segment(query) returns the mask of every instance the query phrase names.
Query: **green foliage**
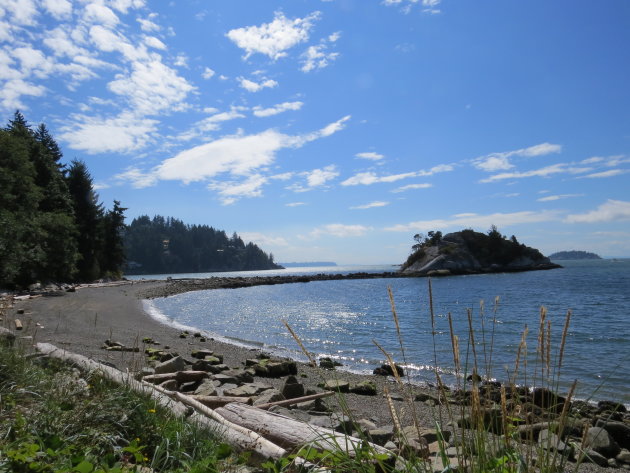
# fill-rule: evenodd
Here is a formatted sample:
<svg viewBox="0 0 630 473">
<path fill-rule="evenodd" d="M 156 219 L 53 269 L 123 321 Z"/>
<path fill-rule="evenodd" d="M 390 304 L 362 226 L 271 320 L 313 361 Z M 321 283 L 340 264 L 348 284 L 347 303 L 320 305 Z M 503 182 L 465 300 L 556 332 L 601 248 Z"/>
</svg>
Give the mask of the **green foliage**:
<svg viewBox="0 0 630 473">
<path fill-rule="evenodd" d="M 181 472 L 209 472 L 224 471 L 220 466 L 239 462 L 229 447 L 219 443 L 213 434 L 174 417 L 171 412 L 162 410 L 151 400 L 105 381 L 93 375 L 84 378 L 75 370 L 52 359 L 41 367 L 14 350 L 4 347 L 0 351 L 0 473 L 68 473 L 118 473 L 135 471 L 136 464 L 158 471 Z"/>
<path fill-rule="evenodd" d="M 146 215 L 133 220 L 131 224 L 126 228 L 124 236 L 125 253 L 129 264 L 128 273 L 152 274 L 161 273 L 228 271 L 274 269 L 279 267 L 273 263 L 273 258 L 251 242 L 247 244 L 235 233 L 230 237 L 223 231 L 204 225 L 186 225 L 181 220 L 156 216 L 152 220 Z"/>
<path fill-rule="evenodd" d="M 94 280 L 106 274 L 120 274 L 123 261 L 121 236 L 122 208 L 117 201 L 113 210 L 105 214 L 93 190 L 92 180 L 84 163 L 75 160 L 67 175 L 59 161 L 64 155 L 44 124 L 39 125 L 34 132 L 19 110 L 5 129 L 0 129 L 0 287 L 26 286 L 34 282 L 70 282 L 77 277 L 82 280 Z"/>
</svg>

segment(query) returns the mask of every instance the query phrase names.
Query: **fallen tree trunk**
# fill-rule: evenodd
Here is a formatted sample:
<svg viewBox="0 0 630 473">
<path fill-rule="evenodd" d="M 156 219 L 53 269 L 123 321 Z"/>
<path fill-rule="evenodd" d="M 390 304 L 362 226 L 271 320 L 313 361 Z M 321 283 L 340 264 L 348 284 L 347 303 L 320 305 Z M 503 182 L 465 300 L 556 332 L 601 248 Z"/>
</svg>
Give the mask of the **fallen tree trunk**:
<svg viewBox="0 0 630 473">
<path fill-rule="evenodd" d="M 290 450 L 309 444 L 320 450 L 332 451 L 339 450 L 354 456 L 356 451 L 364 444 L 363 440 L 337 432 L 331 429 L 316 426 L 281 415 L 269 412 L 243 404 L 229 404 L 214 411 L 231 422 L 256 431 L 278 445 Z M 391 455 L 389 450 L 374 444 L 369 444 L 373 452 Z"/>
<path fill-rule="evenodd" d="M 314 394 L 285 400 L 272 402 L 255 406 L 259 409 L 266 410 L 274 406 L 281 406 L 294 405 L 299 403 L 327 397 L 337 394 L 333 391 L 327 391 L 323 392 Z"/>
<path fill-rule="evenodd" d="M 252 404 L 252 398 L 248 397 L 241 397 L 219 396 L 191 395 L 189 395 L 190 398 L 199 402 L 205 406 L 213 409 L 224 406 L 224 405 L 235 402 L 236 403 Z"/>
</svg>

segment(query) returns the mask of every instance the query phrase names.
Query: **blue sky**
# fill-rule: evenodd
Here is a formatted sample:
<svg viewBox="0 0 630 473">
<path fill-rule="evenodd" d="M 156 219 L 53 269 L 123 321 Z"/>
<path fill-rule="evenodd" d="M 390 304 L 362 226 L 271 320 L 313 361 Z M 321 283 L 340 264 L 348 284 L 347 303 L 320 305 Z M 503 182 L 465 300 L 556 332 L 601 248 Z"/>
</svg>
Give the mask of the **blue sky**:
<svg viewBox="0 0 630 473">
<path fill-rule="evenodd" d="M 326 260 L 357 264 L 401 263 L 407 256 L 415 233 L 438 229 L 445 233 L 466 228 L 487 232 L 491 225 L 546 253 L 570 249 L 592 250 L 605 256 L 630 256 L 630 3 L 626 0 L 589 1 L 315 0 L 78 0 L 0 0 L 0 106 L 7 121 L 18 107 L 31 123 L 45 122 L 62 147 L 67 161 L 78 157 L 86 161 L 105 205 L 120 199 L 129 217 L 160 214 L 237 233 L 271 251 L 279 262 Z"/>
</svg>

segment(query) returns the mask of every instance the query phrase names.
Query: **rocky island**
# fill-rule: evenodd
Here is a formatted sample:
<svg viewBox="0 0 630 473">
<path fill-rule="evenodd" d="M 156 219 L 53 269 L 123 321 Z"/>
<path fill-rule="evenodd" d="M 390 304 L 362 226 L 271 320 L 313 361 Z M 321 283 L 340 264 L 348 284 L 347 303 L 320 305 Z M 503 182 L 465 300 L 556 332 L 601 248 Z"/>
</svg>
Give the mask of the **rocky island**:
<svg viewBox="0 0 630 473">
<path fill-rule="evenodd" d="M 494 226 L 485 234 L 468 229 L 444 235 L 440 232 L 429 232 L 427 236 L 418 234 L 413 237 L 417 243 L 411 247 L 413 251 L 401 268 L 403 274 L 434 276 L 494 272 L 509 272 L 551 269 L 560 267 L 535 249 L 518 242 L 514 235 L 509 240 L 504 236 Z"/>
<path fill-rule="evenodd" d="M 551 254 L 549 258 L 553 260 L 582 260 L 587 259 L 591 260 L 596 259 L 602 259 L 599 255 L 590 252 L 575 250 L 570 251 L 562 251 Z"/>
</svg>

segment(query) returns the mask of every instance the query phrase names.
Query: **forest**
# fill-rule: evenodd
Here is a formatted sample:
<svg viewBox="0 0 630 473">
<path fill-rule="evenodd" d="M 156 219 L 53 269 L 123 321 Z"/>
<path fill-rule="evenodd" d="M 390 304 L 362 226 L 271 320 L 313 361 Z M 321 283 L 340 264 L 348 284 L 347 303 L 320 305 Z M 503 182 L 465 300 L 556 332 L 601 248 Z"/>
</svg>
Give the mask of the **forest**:
<svg viewBox="0 0 630 473">
<path fill-rule="evenodd" d="M 125 209 L 115 200 L 111 209 L 106 210 L 95 192 L 92 178 L 84 162 L 74 159 L 68 166 L 60 162 L 63 155 L 58 145 L 44 124 L 32 127 L 18 110 L 5 128 L 0 129 L 0 287 L 25 287 L 36 282 L 50 282 L 92 281 L 101 278 L 116 278 L 121 276 L 124 259 L 122 240 Z"/>
<path fill-rule="evenodd" d="M 166 218 L 158 215 L 152 218 L 144 216 L 134 219 L 124 232 L 124 245 L 127 262 L 126 274 L 196 273 L 201 272 L 262 270 L 282 268 L 274 263 L 272 254 L 268 254 L 251 242 L 246 244 L 236 233 L 229 237 L 224 231 L 215 229 L 206 225 L 188 225 L 175 218 Z"/>
<path fill-rule="evenodd" d="M 90 282 L 101 279 L 120 279 L 125 271 L 130 274 L 257 270 L 281 268 L 273 262 L 273 255 L 267 254 L 253 243 L 246 243 L 237 235 L 227 236 L 225 232 L 205 225 L 188 225 L 174 218 L 144 216 L 134 219 L 130 225 L 125 224 L 125 208 L 115 199 L 110 209 L 105 208 L 94 189 L 94 182 L 84 161 L 74 159 L 68 165 L 61 162 L 63 152 L 45 125 L 31 126 L 20 112 L 16 111 L 13 117 L 4 128 L 0 128 L 0 288 L 24 288 L 36 282 Z"/>
</svg>

